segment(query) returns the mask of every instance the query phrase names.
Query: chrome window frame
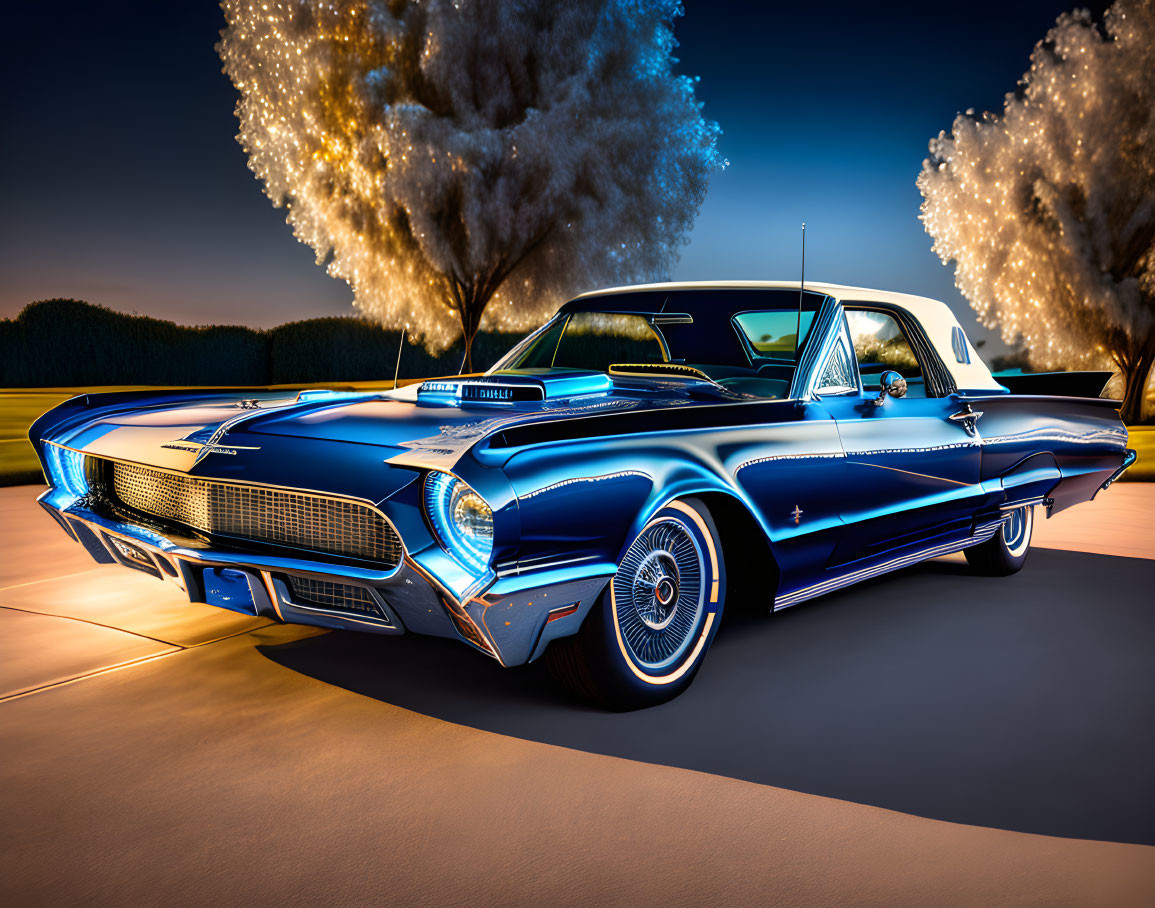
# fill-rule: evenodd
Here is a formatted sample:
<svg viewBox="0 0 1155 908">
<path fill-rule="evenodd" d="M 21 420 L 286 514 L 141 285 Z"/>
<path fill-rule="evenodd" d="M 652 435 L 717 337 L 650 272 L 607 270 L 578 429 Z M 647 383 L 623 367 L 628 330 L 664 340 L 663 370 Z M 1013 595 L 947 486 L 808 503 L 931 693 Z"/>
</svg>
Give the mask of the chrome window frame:
<svg viewBox="0 0 1155 908">
<path fill-rule="evenodd" d="M 826 296 L 816 315 L 807 342 L 803 345 L 802 352 L 790 390 L 789 398 L 804 401 L 818 400 L 817 384 L 830 352 L 839 343 L 845 331 L 848 338 L 849 333 L 842 305 L 835 297 Z M 857 362 L 855 358 L 855 368 L 857 372 Z"/>
<path fill-rule="evenodd" d="M 841 321 L 836 331 L 835 342 L 829 346 L 825 357 L 816 369 L 813 392 L 816 397 L 847 395 L 862 395 L 863 389 L 858 365 L 850 340 L 849 329 L 845 313 L 843 310 Z M 850 366 L 850 372 L 855 381 L 854 385 L 818 385 L 832 358 L 840 352 L 845 356 Z"/>
<path fill-rule="evenodd" d="M 842 300 L 842 308 L 857 311 L 873 311 L 888 315 L 896 321 L 918 362 L 923 378 L 927 398 L 945 398 L 957 392 L 957 385 L 952 374 L 945 364 L 917 318 L 900 305 L 866 300 Z"/>
</svg>

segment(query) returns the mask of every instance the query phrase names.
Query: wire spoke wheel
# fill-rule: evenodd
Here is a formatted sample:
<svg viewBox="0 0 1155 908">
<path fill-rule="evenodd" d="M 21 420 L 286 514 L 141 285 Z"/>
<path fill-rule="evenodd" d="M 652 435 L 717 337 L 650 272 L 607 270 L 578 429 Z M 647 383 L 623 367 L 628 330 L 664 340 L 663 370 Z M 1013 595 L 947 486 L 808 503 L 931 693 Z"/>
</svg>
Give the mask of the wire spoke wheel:
<svg viewBox="0 0 1155 908">
<path fill-rule="evenodd" d="M 612 580 L 601 590 L 578 633 L 552 640 L 544 655 L 555 678 L 584 699 L 614 710 L 638 709 L 667 702 L 685 690 L 696 676 L 721 620 L 725 599 L 725 565 L 716 525 L 705 504 L 697 498 L 674 499 L 655 513 L 625 549 Z"/>
<path fill-rule="evenodd" d="M 705 607 L 704 554 L 697 539 L 682 521 L 674 517 L 667 517 L 649 524 L 627 551 L 613 583 L 617 621 L 629 654 L 639 667 L 648 672 L 658 672 L 678 662 L 691 644 Z"/>
</svg>

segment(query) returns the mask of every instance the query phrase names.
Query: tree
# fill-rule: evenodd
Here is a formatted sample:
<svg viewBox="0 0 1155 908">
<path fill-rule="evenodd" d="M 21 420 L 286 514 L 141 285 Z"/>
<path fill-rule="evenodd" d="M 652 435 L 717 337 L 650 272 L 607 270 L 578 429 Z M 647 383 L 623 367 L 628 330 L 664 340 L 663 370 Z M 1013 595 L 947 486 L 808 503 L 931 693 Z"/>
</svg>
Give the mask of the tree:
<svg viewBox="0 0 1155 908">
<path fill-rule="evenodd" d="M 923 195 L 922 220 L 940 259 L 956 264 L 956 283 L 987 327 L 999 329 L 1007 343 L 1025 342 L 1033 365 L 1043 368 L 1091 368 L 1113 363 L 1124 376 L 1123 418 L 1130 423 L 1140 420 L 1144 390 L 1155 356 L 1155 0 L 1118 0 L 1097 24 L 1085 10 L 1063 15 L 1031 54 L 1030 66 L 1014 94 L 1007 95 L 1003 114 L 961 115 L 952 124 L 953 135 L 942 133 L 932 141 L 917 184 Z"/>
<path fill-rule="evenodd" d="M 287 221 L 333 275 L 350 283 L 357 307 L 389 327 L 405 324 L 435 353 L 463 335 L 468 369 L 478 328 L 522 329 L 539 321 L 569 294 L 609 283 L 659 278 L 668 272 L 703 200 L 709 175 L 723 164 L 715 147 L 720 130 L 701 116 L 692 78 L 673 74 L 673 21 L 683 10 L 676 0 L 270 0 L 223 0 L 227 25 L 217 48 L 239 93 L 240 142 L 272 202 L 287 209 Z"/>
</svg>

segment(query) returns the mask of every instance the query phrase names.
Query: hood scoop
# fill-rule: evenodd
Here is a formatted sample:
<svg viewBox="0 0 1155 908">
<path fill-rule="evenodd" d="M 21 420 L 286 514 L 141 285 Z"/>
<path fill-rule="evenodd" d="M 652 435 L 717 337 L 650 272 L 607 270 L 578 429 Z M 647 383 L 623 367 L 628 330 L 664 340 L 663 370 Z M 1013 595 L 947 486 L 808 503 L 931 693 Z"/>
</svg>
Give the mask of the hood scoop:
<svg viewBox="0 0 1155 908">
<path fill-rule="evenodd" d="M 500 373 L 469 379 L 425 381 L 418 387 L 418 401 L 452 404 L 509 404 L 540 401 L 609 392 L 612 387 L 612 380 L 605 373 L 582 370 L 534 376 L 521 373 Z"/>
</svg>

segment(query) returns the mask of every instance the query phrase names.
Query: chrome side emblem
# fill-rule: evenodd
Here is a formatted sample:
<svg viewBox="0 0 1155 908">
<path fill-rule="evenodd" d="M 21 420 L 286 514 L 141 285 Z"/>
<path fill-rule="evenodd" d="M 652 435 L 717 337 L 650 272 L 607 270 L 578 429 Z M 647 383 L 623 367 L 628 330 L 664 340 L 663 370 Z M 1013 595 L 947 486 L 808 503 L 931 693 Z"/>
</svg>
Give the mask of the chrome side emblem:
<svg viewBox="0 0 1155 908">
<path fill-rule="evenodd" d="M 800 525 L 801 515 L 805 512 L 796 504 L 791 514 L 795 525 Z"/>
<path fill-rule="evenodd" d="M 963 410 L 950 415 L 947 418 L 953 422 L 960 423 L 967 434 L 972 437 L 976 437 L 978 433 L 977 428 L 977 422 L 983 415 L 983 411 L 974 410 L 969 403 L 966 403 Z"/>
</svg>

